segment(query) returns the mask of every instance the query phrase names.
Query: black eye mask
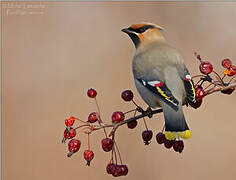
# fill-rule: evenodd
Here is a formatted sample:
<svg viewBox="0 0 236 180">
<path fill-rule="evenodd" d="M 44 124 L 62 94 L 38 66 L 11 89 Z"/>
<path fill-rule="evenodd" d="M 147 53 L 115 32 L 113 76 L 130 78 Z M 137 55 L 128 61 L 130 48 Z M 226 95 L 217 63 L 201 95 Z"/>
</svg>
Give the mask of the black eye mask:
<svg viewBox="0 0 236 180">
<path fill-rule="evenodd" d="M 143 26 L 137 29 L 129 28 L 128 29 L 137 33 L 142 33 L 146 31 L 147 29 L 154 28 L 152 25 L 146 25 L 144 26 Z"/>
</svg>

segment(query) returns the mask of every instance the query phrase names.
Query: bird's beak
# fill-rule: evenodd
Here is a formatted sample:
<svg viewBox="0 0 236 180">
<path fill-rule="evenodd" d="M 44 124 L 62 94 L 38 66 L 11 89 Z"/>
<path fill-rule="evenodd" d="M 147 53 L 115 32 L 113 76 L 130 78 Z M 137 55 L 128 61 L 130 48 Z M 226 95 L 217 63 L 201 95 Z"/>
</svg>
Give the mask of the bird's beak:
<svg viewBox="0 0 236 180">
<path fill-rule="evenodd" d="M 121 30 L 123 32 L 128 34 L 132 32 L 127 28 L 125 28 Z"/>
</svg>

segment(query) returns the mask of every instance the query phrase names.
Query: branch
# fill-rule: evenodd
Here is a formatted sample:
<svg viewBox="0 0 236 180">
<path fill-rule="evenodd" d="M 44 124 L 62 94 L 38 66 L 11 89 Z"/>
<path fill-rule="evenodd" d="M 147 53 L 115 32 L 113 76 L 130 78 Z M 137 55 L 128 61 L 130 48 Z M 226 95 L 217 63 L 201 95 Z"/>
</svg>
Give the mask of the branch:
<svg viewBox="0 0 236 180">
<path fill-rule="evenodd" d="M 94 130 L 99 130 L 99 129 L 112 127 L 113 128 L 109 135 L 109 137 L 114 135 L 115 131 L 121 126 L 124 124 L 129 123 L 131 121 L 132 121 L 144 118 L 144 117 L 148 117 L 150 118 L 155 114 L 157 114 L 163 112 L 163 110 L 161 109 L 153 110 L 149 109 L 145 111 L 142 111 L 142 114 L 130 118 L 125 120 L 118 123 L 107 124 L 101 123 L 100 125 L 96 126 L 94 126 Z M 209 95 L 219 91 L 226 90 L 231 88 L 235 88 L 236 86 L 236 81 L 232 82 L 231 83 L 231 84 L 227 86 L 214 86 L 216 87 L 209 89 L 207 92 L 206 90 L 207 95 Z"/>
<path fill-rule="evenodd" d="M 208 90 L 207 92 L 206 90 L 207 95 L 209 95 L 219 91 L 225 90 L 229 89 L 234 88 L 236 87 L 236 81 L 232 82 L 231 83 L 231 84 L 227 86 L 217 86 L 213 88 Z"/>
<path fill-rule="evenodd" d="M 150 118 L 155 114 L 163 112 L 163 110 L 162 109 L 152 110 L 148 109 L 147 111 L 143 111 L 142 114 L 138 115 L 139 116 L 132 117 L 123 121 L 119 122 L 120 123 L 104 124 L 99 125 L 101 126 L 96 126 L 95 130 L 100 130 L 98 129 L 104 128 L 113 127 L 113 128 L 110 134 L 109 135 L 109 136 L 113 136 L 118 127 L 131 121 L 132 121 L 144 118 L 144 117 L 148 117 Z"/>
<path fill-rule="evenodd" d="M 108 124 L 102 122 L 102 121 L 97 125 L 85 124 L 74 129 L 77 129 L 81 127 L 88 126 L 89 126 L 88 128 L 90 129 L 90 133 L 97 130 L 104 129 L 105 132 L 105 128 L 112 128 L 111 132 L 109 133 L 109 137 L 114 136 L 115 133 L 118 128 L 119 127 L 132 121 L 144 118 L 144 117 L 148 117 L 150 118 L 155 114 L 163 112 L 163 110 L 162 109 L 152 110 L 149 108 L 145 111 L 140 107 L 133 101 L 137 108 L 129 111 L 125 112 L 125 114 L 135 111 L 136 112 L 140 112 L 141 114 L 127 119 L 118 123 L 114 123 Z M 214 85 L 215 85 L 214 87 L 206 91 L 206 95 L 209 95 L 214 93 L 217 92 L 229 89 L 234 88 L 236 87 L 236 79 L 235 81 L 231 81 L 234 79 L 232 77 L 230 84 L 226 85 L 220 85 L 210 82 Z M 205 78 L 204 78 L 207 82 L 209 80 Z M 197 76 L 195 77 L 199 77 L 201 76 Z"/>
</svg>

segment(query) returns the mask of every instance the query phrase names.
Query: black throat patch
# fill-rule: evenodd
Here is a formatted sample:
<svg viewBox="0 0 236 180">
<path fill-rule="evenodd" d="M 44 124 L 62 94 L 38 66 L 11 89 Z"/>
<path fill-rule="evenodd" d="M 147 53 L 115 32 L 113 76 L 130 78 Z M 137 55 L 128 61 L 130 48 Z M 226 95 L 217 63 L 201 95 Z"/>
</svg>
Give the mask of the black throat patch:
<svg viewBox="0 0 236 180">
<path fill-rule="evenodd" d="M 132 40 L 136 48 L 138 47 L 140 43 L 140 39 L 139 38 L 136 34 L 130 33 L 128 34 L 129 36 Z"/>
</svg>

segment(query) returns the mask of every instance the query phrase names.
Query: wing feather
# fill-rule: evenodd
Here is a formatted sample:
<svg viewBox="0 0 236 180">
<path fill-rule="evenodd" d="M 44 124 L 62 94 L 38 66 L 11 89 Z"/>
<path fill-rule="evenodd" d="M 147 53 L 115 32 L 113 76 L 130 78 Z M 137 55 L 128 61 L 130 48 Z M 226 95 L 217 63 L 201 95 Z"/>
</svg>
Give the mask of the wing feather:
<svg viewBox="0 0 236 180">
<path fill-rule="evenodd" d="M 178 109 L 179 102 L 178 101 L 172 94 L 168 87 L 167 87 L 165 83 L 158 80 L 150 81 L 145 81 L 144 79 L 140 78 L 136 80 L 140 81 L 139 82 L 153 93 L 157 95 L 161 100 L 166 102 L 168 104 L 172 106 L 173 108 Z"/>
</svg>

